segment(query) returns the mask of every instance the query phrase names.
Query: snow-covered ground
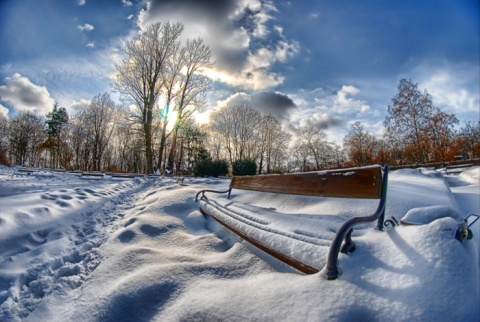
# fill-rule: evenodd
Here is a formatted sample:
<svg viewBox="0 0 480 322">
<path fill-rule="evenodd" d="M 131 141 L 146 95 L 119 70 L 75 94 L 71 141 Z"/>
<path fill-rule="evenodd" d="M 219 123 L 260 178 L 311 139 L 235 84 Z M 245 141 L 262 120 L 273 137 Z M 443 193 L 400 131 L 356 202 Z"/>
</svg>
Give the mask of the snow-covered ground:
<svg viewBox="0 0 480 322">
<path fill-rule="evenodd" d="M 339 256 L 340 278 L 328 282 L 321 273 L 310 275 L 282 271 L 273 261 L 260 259 L 243 243 L 238 242 L 212 221 L 204 219 L 193 199 L 200 189 L 227 189 L 229 180 L 188 178 L 181 184 L 162 178 L 112 179 L 108 177 L 83 179 L 74 175 L 42 171 L 29 175 L 13 175 L 13 169 L 2 167 L 0 171 L 0 321 L 350 321 L 354 320 L 383 321 L 478 321 L 480 316 L 479 273 L 479 221 L 473 225 L 474 239 L 460 242 L 453 237 L 458 223 L 470 213 L 480 214 L 480 167 L 471 168 L 457 176 L 445 175 L 437 171 L 407 169 L 390 172 L 386 215 L 417 221 L 418 225 L 401 225 L 383 233 L 367 226 L 357 230 L 354 236 L 358 249 L 352 254 Z M 283 214 L 275 229 L 309 238 L 321 231 L 324 215 L 350 216 L 372 206 L 362 201 L 297 197 L 234 191 L 233 200 L 247 200 L 266 210 L 258 215 L 267 223 L 275 223 L 275 214 Z M 323 248 L 319 245 L 318 250 L 300 252 L 304 258 L 315 257 Z"/>
</svg>

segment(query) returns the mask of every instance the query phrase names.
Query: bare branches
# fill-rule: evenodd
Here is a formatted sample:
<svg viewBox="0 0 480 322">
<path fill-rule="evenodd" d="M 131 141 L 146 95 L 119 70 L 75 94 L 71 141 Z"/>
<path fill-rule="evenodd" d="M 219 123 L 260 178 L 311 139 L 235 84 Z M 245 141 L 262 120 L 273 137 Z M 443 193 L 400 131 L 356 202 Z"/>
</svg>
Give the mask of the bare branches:
<svg viewBox="0 0 480 322">
<path fill-rule="evenodd" d="M 169 61 L 176 52 L 178 48 L 178 39 L 184 28 L 183 24 L 179 23 L 171 24 L 167 22 L 165 23 L 157 23 L 150 25 L 147 29 L 141 36 L 130 41 L 125 44 L 125 52 L 126 56 L 120 64 L 116 66 L 118 73 L 115 88 L 121 93 L 123 97 L 135 103 L 136 111 L 133 118 L 141 125 L 143 132 L 145 144 L 145 154 L 147 162 L 147 169 L 149 173 L 153 173 L 153 137 L 155 129 L 151 126 L 155 117 L 154 110 L 157 101 L 165 83 L 167 73 L 169 69 Z"/>
<path fill-rule="evenodd" d="M 372 163 L 373 159 L 373 151 L 375 143 L 375 138 L 364 129 L 361 122 L 357 121 L 351 125 L 350 130 L 344 139 L 344 147 L 347 149 L 350 160 L 354 162 L 356 166 L 364 166 Z"/>
<path fill-rule="evenodd" d="M 172 140 L 172 144 L 169 155 L 168 164 L 168 168 L 174 168 L 174 162 L 176 150 L 177 131 L 191 116 L 197 110 L 203 110 L 206 104 L 206 93 L 211 89 L 209 80 L 202 72 L 213 65 L 211 61 L 211 52 L 208 46 L 204 43 L 202 39 L 198 38 L 193 40 L 187 40 L 185 46 L 181 47 L 174 61 L 182 68 L 172 70 L 181 72 L 175 75 L 177 80 L 178 94 L 172 95 L 176 97 L 175 108 L 177 115 L 174 126 Z"/>
</svg>

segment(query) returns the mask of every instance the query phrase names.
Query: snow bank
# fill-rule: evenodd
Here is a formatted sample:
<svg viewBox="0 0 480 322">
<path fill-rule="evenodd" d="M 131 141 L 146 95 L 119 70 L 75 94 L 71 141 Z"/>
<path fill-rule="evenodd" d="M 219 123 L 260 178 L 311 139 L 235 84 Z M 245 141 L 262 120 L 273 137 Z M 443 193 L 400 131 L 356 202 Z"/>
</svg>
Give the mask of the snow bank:
<svg viewBox="0 0 480 322">
<path fill-rule="evenodd" d="M 479 185 L 480 183 L 480 166 L 475 166 L 477 167 L 473 167 L 459 174 L 459 178 L 464 181 L 469 183 Z"/>
</svg>

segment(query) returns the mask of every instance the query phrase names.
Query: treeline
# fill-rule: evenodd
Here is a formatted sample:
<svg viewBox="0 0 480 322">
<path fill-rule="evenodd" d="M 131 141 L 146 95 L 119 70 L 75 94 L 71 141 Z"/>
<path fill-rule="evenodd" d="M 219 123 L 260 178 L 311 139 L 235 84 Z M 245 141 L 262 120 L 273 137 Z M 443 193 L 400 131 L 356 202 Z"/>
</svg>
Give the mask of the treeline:
<svg viewBox="0 0 480 322">
<path fill-rule="evenodd" d="M 211 84 L 205 73 L 213 64 L 209 47 L 200 38 L 181 41 L 182 23 L 154 23 L 138 37 L 124 44 L 125 57 L 116 67 L 114 90 L 121 95 L 122 105 L 115 104 L 108 93 L 99 94 L 91 99 L 90 104 L 74 115 L 68 115 L 66 108 L 55 106 L 48 115 L 41 116 L 22 111 L 8 119 L 0 114 L 0 164 L 101 171 L 210 175 L 268 173 L 281 173 L 373 164 L 405 165 L 452 161 L 456 158 L 473 159 L 480 157 L 480 120 L 468 121 L 459 130 L 455 130 L 459 123 L 455 115 L 446 113 L 433 106 L 431 97 L 426 91 L 421 93 L 415 84 L 405 78 L 400 81 L 397 94 L 393 99 L 384 122 L 385 137 L 377 138 L 367 131 L 360 122 L 353 123 L 343 141 L 343 146 L 330 142 L 322 127 L 312 126 L 286 130 L 275 116 L 262 114 L 253 106 L 244 104 L 227 106 L 213 113 L 209 125 L 197 125 L 192 115 L 207 108 L 206 95 L 211 89 Z"/>
<path fill-rule="evenodd" d="M 168 166 L 168 156 L 173 144 L 172 136 L 168 135 L 162 145 L 160 131 L 155 131 L 156 135 L 152 136 L 153 170 L 162 173 L 208 175 L 224 175 L 229 172 L 244 173 L 281 173 L 295 171 L 310 171 L 331 168 L 377 164 L 403 165 L 453 161 L 460 156 L 464 160 L 480 158 L 480 122 L 467 121 L 457 132 L 453 127 L 459 123 L 454 115 L 445 113 L 434 107 L 427 92 L 420 93 L 411 81 L 401 80 L 398 93 L 393 99 L 384 122 L 386 135 L 382 138 L 376 138 L 364 128 L 360 122 L 353 123 L 343 142 L 343 148 L 329 141 L 327 136 L 321 128 L 313 126 L 299 128 L 292 132 L 285 130 L 278 119 L 271 115 L 264 115 L 250 105 L 235 105 L 227 106 L 213 113 L 209 124 L 197 125 L 190 116 L 176 129 L 166 127 L 166 133 L 177 131 L 173 168 Z M 9 119 L 0 114 L 0 163 L 13 164 L 42 167 L 105 171 L 150 173 L 145 152 L 144 138 L 141 131 L 135 130 L 135 124 L 129 117 L 129 109 L 115 105 L 107 92 L 94 97 L 89 106 L 70 117 L 65 108 L 54 107 L 52 111 L 43 117 L 26 112 L 20 113 Z M 156 116 L 153 128 L 162 130 L 165 120 Z"/>
</svg>

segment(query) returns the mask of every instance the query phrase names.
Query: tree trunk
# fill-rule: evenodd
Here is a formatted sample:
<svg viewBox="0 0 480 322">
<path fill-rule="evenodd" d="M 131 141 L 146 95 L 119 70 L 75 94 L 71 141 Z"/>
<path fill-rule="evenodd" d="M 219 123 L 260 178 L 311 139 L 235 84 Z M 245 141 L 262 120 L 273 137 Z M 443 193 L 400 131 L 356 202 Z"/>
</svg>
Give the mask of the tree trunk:
<svg viewBox="0 0 480 322">
<path fill-rule="evenodd" d="M 179 126 L 183 116 L 182 117 L 182 112 L 183 111 L 179 110 L 176 118 L 174 128 L 172 134 L 172 140 L 171 147 L 168 159 L 168 167 L 170 171 L 173 171 L 174 162 L 175 162 L 176 149 L 176 145 L 178 133 Z M 184 102 L 180 103 L 183 104 L 183 103 Z"/>
<path fill-rule="evenodd" d="M 166 137 L 166 128 L 168 123 L 165 119 L 163 126 L 160 141 L 159 154 L 158 158 L 157 167 L 160 171 L 163 157 L 163 153 L 165 145 Z"/>
<path fill-rule="evenodd" d="M 172 135 L 172 139 L 171 146 L 168 158 L 167 167 L 170 171 L 173 171 L 175 157 L 176 153 L 176 149 L 177 133 L 178 129 L 176 127 L 173 131 Z"/>
</svg>

